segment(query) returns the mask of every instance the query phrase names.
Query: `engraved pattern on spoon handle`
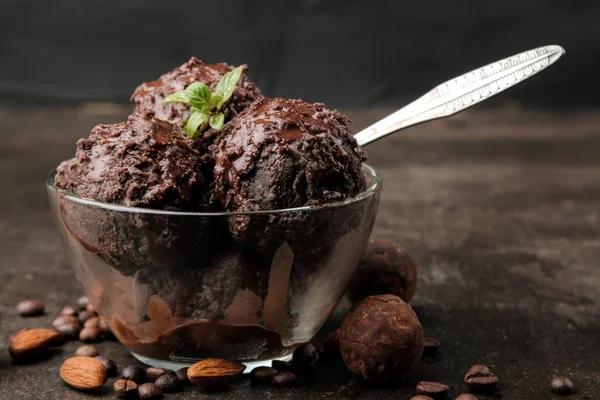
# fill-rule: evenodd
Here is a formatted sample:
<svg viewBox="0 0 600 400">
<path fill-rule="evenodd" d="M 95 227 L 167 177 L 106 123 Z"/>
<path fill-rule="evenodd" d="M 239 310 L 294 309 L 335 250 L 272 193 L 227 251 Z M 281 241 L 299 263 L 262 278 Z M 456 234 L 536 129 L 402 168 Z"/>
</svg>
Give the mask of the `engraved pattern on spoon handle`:
<svg viewBox="0 0 600 400">
<path fill-rule="evenodd" d="M 355 137 L 360 145 L 364 146 L 383 137 L 412 125 L 434 119 L 446 117 L 457 113 L 496 94 L 509 88 L 547 68 L 559 59 L 565 52 L 562 47 L 555 45 L 550 45 L 530 50 L 498 61 L 464 74 L 439 85 L 412 103 L 397 111 L 356 134 Z"/>
</svg>

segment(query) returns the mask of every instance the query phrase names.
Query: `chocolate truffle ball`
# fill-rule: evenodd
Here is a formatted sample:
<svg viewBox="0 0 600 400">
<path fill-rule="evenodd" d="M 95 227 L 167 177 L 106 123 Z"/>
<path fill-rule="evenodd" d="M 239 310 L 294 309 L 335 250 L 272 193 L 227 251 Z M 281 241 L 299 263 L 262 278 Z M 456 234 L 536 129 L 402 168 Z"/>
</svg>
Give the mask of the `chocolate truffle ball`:
<svg viewBox="0 0 600 400">
<path fill-rule="evenodd" d="M 383 294 L 391 294 L 401 297 L 405 302 L 410 302 L 415 294 L 417 282 L 417 273 L 414 263 L 406 250 L 387 239 L 377 239 L 370 241 L 363 257 L 347 289 L 347 293 L 351 301 L 355 304 L 368 296 Z"/>
<path fill-rule="evenodd" d="M 416 315 L 410 306 L 397 296 L 387 294 L 368 297 L 356 305 L 345 318 L 340 329 L 340 349 L 343 360 L 350 371 L 366 379 L 374 381 L 389 379 L 401 376 L 410 370 L 410 368 L 420 360 L 424 344 L 424 335 L 422 327 Z"/>
<path fill-rule="evenodd" d="M 183 90 L 193 82 L 200 82 L 205 84 L 213 91 L 222 77 L 228 72 L 235 68 L 224 63 L 212 64 L 206 64 L 193 56 L 189 61 L 162 76 L 157 80 L 141 84 L 135 91 L 131 98 L 136 104 L 135 112 L 147 117 L 161 119 L 176 125 L 182 126 L 189 116 L 189 106 L 181 103 L 163 104 L 164 100 L 170 95 L 177 91 Z M 244 71 L 230 100 L 223 110 L 226 122 L 248 107 L 262 92 L 249 80 L 246 74 L 248 67 L 244 65 Z"/>
</svg>

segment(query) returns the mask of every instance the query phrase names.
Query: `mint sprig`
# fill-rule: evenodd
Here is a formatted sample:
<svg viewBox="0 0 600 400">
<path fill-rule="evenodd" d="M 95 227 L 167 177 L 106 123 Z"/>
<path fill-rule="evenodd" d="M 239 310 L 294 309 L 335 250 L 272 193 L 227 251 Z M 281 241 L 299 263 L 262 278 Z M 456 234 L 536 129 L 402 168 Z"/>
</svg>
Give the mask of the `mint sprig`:
<svg viewBox="0 0 600 400">
<path fill-rule="evenodd" d="M 221 111 L 222 107 L 231 97 L 242 74 L 243 67 L 241 66 L 227 73 L 222 77 L 213 93 L 208 86 L 200 82 L 195 82 L 191 84 L 184 90 L 173 93 L 164 100 L 163 103 L 182 103 L 190 106 L 190 116 L 186 122 L 185 129 L 191 139 L 195 139 L 210 126 L 212 128 L 219 131 L 223 128 L 224 122 L 224 115 Z"/>
</svg>

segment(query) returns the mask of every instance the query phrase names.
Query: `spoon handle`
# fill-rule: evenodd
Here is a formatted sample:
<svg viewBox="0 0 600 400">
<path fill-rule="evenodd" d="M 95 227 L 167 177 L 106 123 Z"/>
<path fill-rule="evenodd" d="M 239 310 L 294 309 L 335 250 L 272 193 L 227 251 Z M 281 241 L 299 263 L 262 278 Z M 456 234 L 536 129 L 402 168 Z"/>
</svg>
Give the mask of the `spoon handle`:
<svg viewBox="0 0 600 400">
<path fill-rule="evenodd" d="M 356 134 L 355 137 L 360 145 L 364 146 L 390 134 L 413 125 L 434 119 L 446 117 L 457 113 L 496 94 L 509 88 L 547 68 L 558 60 L 565 52 L 563 48 L 557 45 L 549 45 L 527 51 L 501 60 L 479 68 L 443 83 L 413 102 Z"/>
</svg>

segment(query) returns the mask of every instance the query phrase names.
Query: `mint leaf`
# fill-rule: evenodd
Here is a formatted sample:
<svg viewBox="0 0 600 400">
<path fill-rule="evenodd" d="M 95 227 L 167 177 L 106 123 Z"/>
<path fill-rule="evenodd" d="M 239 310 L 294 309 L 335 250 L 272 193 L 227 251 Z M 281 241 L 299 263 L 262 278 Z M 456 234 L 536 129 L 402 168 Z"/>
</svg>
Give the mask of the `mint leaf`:
<svg viewBox="0 0 600 400">
<path fill-rule="evenodd" d="M 163 102 L 164 104 L 175 103 L 179 102 L 182 103 L 190 105 L 191 94 L 185 90 L 181 90 L 183 91 L 178 91 L 168 96 Z"/>
<path fill-rule="evenodd" d="M 224 75 L 219 82 L 215 91 L 215 95 L 221 96 L 222 100 L 221 105 L 228 101 L 236 87 L 242 73 L 243 68 L 244 67 L 240 66 L 229 72 Z"/>
<path fill-rule="evenodd" d="M 211 107 L 217 107 L 217 109 L 220 109 L 223 103 L 223 100 L 221 96 L 216 94 L 212 96 L 211 103 Z"/>
<path fill-rule="evenodd" d="M 204 84 L 199 82 L 195 82 L 191 84 L 184 90 L 176 92 L 167 97 L 163 102 L 164 104 L 180 102 L 195 107 L 204 112 L 209 112 L 212 95 L 210 89 Z"/>
<path fill-rule="evenodd" d="M 203 112 L 205 107 L 209 109 L 211 102 L 212 94 L 209 87 L 203 83 L 199 82 L 195 82 L 191 84 L 186 88 L 187 92 L 191 93 L 193 101 L 197 104 L 192 103 L 191 105 L 202 110 Z"/>
<path fill-rule="evenodd" d="M 193 107 L 190 111 L 190 116 L 186 122 L 185 129 L 188 134 L 188 137 L 192 139 L 199 133 L 204 129 L 199 129 L 210 117 L 210 115 L 201 111 L 197 108 Z"/>
<path fill-rule="evenodd" d="M 212 128 L 219 131 L 223 128 L 224 122 L 224 114 L 220 112 L 210 117 L 209 123 Z"/>
</svg>

